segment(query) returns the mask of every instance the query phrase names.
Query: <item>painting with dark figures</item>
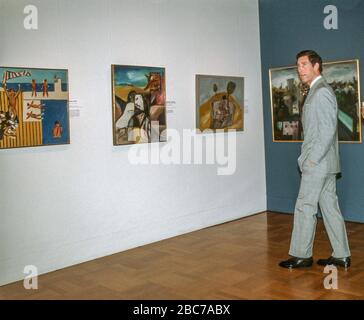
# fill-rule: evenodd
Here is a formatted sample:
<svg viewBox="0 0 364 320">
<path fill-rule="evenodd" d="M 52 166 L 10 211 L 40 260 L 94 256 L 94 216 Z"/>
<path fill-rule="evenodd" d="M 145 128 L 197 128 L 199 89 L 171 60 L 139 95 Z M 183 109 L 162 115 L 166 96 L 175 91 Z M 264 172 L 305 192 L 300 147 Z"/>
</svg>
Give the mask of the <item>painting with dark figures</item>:
<svg viewBox="0 0 364 320">
<path fill-rule="evenodd" d="M 290 141 L 297 142 L 303 141 L 303 135 L 301 119 L 302 110 L 305 99 L 309 91 L 308 88 L 302 85 L 299 80 L 296 66 L 291 67 L 273 68 L 269 70 L 272 120 L 273 142 L 280 142 Z M 338 104 L 338 134 L 340 142 L 357 143 L 361 142 L 360 88 L 359 77 L 359 60 L 348 60 L 343 61 L 323 63 L 323 72 L 322 74 L 335 92 Z"/>
</svg>

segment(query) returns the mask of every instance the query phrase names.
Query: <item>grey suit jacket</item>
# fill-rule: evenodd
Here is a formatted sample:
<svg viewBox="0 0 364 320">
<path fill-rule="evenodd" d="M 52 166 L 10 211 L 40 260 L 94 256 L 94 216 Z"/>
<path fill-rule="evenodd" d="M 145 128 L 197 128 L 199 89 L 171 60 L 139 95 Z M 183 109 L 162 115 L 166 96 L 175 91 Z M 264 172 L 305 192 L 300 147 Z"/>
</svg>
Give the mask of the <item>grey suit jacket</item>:
<svg viewBox="0 0 364 320">
<path fill-rule="evenodd" d="M 322 76 L 311 88 L 305 102 L 303 107 L 302 122 L 304 134 L 304 140 L 302 144 L 300 157 L 298 159 L 299 166 L 302 171 L 306 161 L 309 160 L 313 162 L 318 166 L 320 171 L 327 173 L 336 173 L 340 172 L 340 162 L 339 157 L 337 124 L 338 120 L 338 109 L 336 97 L 332 89 Z"/>
</svg>

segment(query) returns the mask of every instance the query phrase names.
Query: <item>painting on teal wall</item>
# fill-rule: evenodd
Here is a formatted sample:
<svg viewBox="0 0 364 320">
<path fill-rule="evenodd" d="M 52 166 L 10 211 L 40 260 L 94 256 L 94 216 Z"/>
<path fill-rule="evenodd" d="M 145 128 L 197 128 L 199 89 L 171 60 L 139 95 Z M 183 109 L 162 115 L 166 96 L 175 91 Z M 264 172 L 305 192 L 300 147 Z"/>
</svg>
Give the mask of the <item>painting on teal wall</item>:
<svg viewBox="0 0 364 320">
<path fill-rule="evenodd" d="M 301 84 L 298 77 L 297 69 L 294 65 L 289 67 L 273 68 L 269 69 L 272 120 L 273 142 L 299 142 L 303 140 L 303 133 L 301 119 L 302 109 L 308 88 Z M 357 143 L 361 142 L 360 90 L 359 74 L 359 59 L 323 63 L 323 75 L 334 91 L 336 95 L 338 104 L 338 133 L 340 142 Z"/>
</svg>

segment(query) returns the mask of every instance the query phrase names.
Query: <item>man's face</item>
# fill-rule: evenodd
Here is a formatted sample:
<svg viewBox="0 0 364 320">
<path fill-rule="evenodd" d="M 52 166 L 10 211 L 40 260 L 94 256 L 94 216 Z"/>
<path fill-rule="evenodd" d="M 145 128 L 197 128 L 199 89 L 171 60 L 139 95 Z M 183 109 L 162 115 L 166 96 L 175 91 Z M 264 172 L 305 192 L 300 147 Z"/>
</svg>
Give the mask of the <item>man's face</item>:
<svg viewBox="0 0 364 320">
<path fill-rule="evenodd" d="M 298 74 L 302 83 L 305 84 L 310 85 L 315 78 L 320 75 L 319 68 L 319 64 L 317 63 L 313 66 L 309 60 L 308 56 L 303 56 L 298 59 L 297 64 L 297 68 Z"/>
</svg>

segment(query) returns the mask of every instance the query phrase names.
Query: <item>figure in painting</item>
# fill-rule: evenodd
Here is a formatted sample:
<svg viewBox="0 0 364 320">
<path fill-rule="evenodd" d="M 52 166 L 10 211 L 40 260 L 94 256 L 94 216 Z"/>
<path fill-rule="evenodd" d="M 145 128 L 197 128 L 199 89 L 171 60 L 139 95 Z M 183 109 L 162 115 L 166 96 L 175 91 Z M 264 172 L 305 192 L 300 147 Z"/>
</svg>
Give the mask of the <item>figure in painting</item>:
<svg viewBox="0 0 364 320">
<path fill-rule="evenodd" d="M 36 87 L 36 83 L 35 79 L 32 79 L 31 85 L 32 91 L 32 97 L 35 96 L 35 97 L 37 96 Z"/>
<path fill-rule="evenodd" d="M 231 118 L 226 95 L 224 95 L 221 100 L 213 103 L 213 114 L 212 129 L 221 129 L 231 124 L 231 121 L 229 121 Z"/>
<path fill-rule="evenodd" d="M 10 117 L 14 119 L 17 118 L 17 113 L 16 106 L 19 95 L 21 91 L 20 88 L 20 83 L 18 86 L 18 90 L 16 93 L 14 89 L 11 89 L 7 90 L 7 87 L 5 82 L 4 86 L 5 92 L 8 99 L 8 106 Z"/>
<path fill-rule="evenodd" d="M 42 85 L 43 97 L 48 97 L 48 84 L 47 79 L 44 79 Z"/>
<path fill-rule="evenodd" d="M 165 120 L 160 117 L 164 115 L 165 107 L 165 93 L 163 89 L 163 81 L 161 73 L 157 72 L 150 72 L 149 75 L 145 75 L 148 81 L 146 87 L 143 89 L 149 93 L 150 115 L 150 121 L 158 121 L 162 122 Z"/>
<path fill-rule="evenodd" d="M 230 96 L 234 91 L 236 87 L 235 83 L 231 81 L 228 81 L 226 93 L 223 94 L 220 100 L 211 102 L 212 108 L 212 114 L 211 129 L 223 129 L 233 125 L 234 105 L 230 101 Z M 213 85 L 213 90 L 216 97 L 218 88 L 216 84 Z"/>
<path fill-rule="evenodd" d="M 61 138 L 62 134 L 62 127 L 59 121 L 55 121 L 54 126 L 52 130 L 52 134 L 53 138 Z"/>
<path fill-rule="evenodd" d="M 131 95 L 129 95 L 130 100 L 127 104 L 122 115 L 116 123 L 116 128 L 121 129 L 121 134 L 132 133 L 134 134 L 130 137 L 132 141 L 135 141 L 135 136 L 140 136 L 141 133 L 145 133 L 149 139 L 150 126 L 149 113 L 149 108 L 146 100 L 142 94 L 136 94 L 135 92 Z M 138 129 L 138 134 L 135 135 L 134 129 Z M 141 128 L 145 132 L 139 132 Z"/>
<path fill-rule="evenodd" d="M 11 119 L 9 113 L 9 112 L 0 111 L 0 140 L 1 140 L 6 136 L 10 137 L 12 139 L 16 139 L 16 129 L 18 125 L 18 123 L 16 119 Z"/>
<path fill-rule="evenodd" d="M 42 110 L 45 105 L 46 104 L 35 104 L 34 101 L 29 102 L 31 103 L 27 103 L 27 109 L 34 108 L 34 109 L 38 109 Z"/>
<path fill-rule="evenodd" d="M 31 111 L 29 112 L 27 112 L 26 115 L 26 120 L 30 119 L 30 118 L 38 120 L 41 120 L 42 118 L 43 117 L 39 114 L 36 114 Z"/>
</svg>

